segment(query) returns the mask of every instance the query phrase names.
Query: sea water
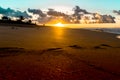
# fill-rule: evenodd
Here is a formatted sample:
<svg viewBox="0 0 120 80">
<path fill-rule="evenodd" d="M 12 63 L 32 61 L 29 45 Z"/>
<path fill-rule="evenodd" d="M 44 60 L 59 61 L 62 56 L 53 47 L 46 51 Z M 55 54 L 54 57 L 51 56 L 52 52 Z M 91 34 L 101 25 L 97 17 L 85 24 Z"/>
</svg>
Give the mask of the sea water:
<svg viewBox="0 0 120 80">
<path fill-rule="evenodd" d="M 67 24 L 65 25 L 70 27 L 68 28 L 81 29 L 79 28 L 86 29 L 94 31 L 105 32 L 116 34 L 117 34 L 117 38 L 119 38 L 120 40 L 120 24 L 118 23 L 107 23 L 103 24 L 73 24 L 69 25 Z"/>
</svg>

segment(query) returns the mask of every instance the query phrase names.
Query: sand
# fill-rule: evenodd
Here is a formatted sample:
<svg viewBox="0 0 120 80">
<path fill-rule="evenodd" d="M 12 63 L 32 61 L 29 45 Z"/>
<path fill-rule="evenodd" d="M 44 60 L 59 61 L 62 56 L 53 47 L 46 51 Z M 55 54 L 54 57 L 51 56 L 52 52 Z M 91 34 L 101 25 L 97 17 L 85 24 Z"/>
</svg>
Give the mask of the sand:
<svg viewBox="0 0 120 80">
<path fill-rule="evenodd" d="M 28 46 L 24 46 L 24 48 L 14 47 L 1 47 L 0 50 L 0 80 L 120 80 L 120 62 L 119 64 L 120 58 L 120 40 L 115 37 L 118 35 L 102 32 L 96 32 L 87 30 L 79 29 L 61 29 L 64 30 L 66 34 L 63 35 L 65 36 L 61 36 L 61 34 L 55 34 L 60 36 L 58 37 L 54 37 L 55 35 L 45 42 L 47 43 L 41 43 L 41 47 L 38 48 L 38 45 L 36 48 L 38 49 L 34 49 L 35 45 L 32 49 L 30 48 L 26 49 L 27 47 Z M 48 44 L 55 39 L 60 40 L 55 44 Z M 52 34 L 52 29 L 49 33 L 49 31 L 44 35 L 51 34 Z M 41 37 L 45 39 L 49 36 L 45 37 L 46 36 Z M 61 30 L 60 28 L 54 29 L 55 30 Z M 44 28 L 43 31 L 44 33 Z"/>
</svg>

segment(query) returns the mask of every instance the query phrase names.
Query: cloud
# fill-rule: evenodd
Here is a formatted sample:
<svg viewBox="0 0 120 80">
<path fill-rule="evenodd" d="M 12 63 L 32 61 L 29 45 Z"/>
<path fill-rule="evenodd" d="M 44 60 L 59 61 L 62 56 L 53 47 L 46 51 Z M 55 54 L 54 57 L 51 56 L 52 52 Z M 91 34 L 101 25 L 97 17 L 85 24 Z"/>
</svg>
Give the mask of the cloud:
<svg viewBox="0 0 120 80">
<path fill-rule="evenodd" d="M 113 10 L 113 13 L 115 13 L 119 15 L 120 15 L 120 9 L 119 11 L 115 10 Z"/>
<path fill-rule="evenodd" d="M 60 12 L 56 11 L 53 9 L 48 9 L 50 10 L 46 13 L 49 15 L 54 16 L 65 16 L 67 14 Z"/>
<path fill-rule="evenodd" d="M 28 12 L 31 13 L 39 15 L 41 17 L 45 17 L 46 15 L 39 9 L 32 9 L 28 8 Z"/>
<path fill-rule="evenodd" d="M 1 7 L 0 8 L 0 14 L 4 15 L 5 16 L 17 17 L 22 16 L 26 18 L 31 18 L 31 16 L 27 14 L 27 12 L 26 11 L 22 12 L 17 10 L 16 12 L 14 9 L 9 8 L 5 9 Z"/>
<path fill-rule="evenodd" d="M 74 14 L 77 14 L 81 12 L 85 14 L 89 14 L 89 12 L 84 9 L 82 9 L 78 6 L 75 6 L 75 8 L 73 8 L 74 12 Z"/>
</svg>

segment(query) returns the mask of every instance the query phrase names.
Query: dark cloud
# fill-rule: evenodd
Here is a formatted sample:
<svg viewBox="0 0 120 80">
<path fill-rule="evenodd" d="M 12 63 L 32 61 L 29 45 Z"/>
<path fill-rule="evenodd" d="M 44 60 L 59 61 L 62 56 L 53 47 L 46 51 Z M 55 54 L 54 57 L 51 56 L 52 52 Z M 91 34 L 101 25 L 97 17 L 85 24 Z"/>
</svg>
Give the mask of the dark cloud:
<svg viewBox="0 0 120 80">
<path fill-rule="evenodd" d="M 46 13 L 49 15 L 54 16 L 66 16 L 66 14 L 61 12 L 56 11 L 53 9 L 47 9 L 50 10 Z"/>
<path fill-rule="evenodd" d="M 84 13 L 85 14 L 89 14 L 89 12 L 84 9 L 82 9 L 78 6 L 75 6 L 75 8 L 73 8 L 74 12 L 74 14 Z"/>
<path fill-rule="evenodd" d="M 120 9 L 119 11 L 115 10 L 113 10 L 113 13 L 115 13 L 119 15 L 120 15 Z"/>
<path fill-rule="evenodd" d="M 46 15 L 39 9 L 32 9 L 28 8 L 28 12 L 39 15 L 41 17 L 45 17 Z"/>
<path fill-rule="evenodd" d="M 0 14 L 4 15 L 5 16 L 17 17 L 22 16 L 26 18 L 30 18 L 32 17 L 28 15 L 26 11 L 22 12 L 17 10 L 16 12 L 14 9 L 9 8 L 5 9 L 1 7 L 0 8 Z"/>
</svg>

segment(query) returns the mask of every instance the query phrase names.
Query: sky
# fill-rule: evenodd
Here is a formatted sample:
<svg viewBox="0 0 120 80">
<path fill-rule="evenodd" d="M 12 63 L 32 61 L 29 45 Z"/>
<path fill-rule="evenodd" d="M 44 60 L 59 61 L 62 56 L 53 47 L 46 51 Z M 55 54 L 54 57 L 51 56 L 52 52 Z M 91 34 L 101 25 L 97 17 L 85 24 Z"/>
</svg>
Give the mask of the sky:
<svg viewBox="0 0 120 80">
<path fill-rule="evenodd" d="M 62 11 L 66 12 L 65 11 L 71 12 L 73 7 L 77 5 L 81 7 L 79 8 L 85 9 L 90 12 L 97 12 L 103 14 L 112 14 L 112 10 L 120 10 L 120 5 L 119 7 L 120 1 L 120 0 L 0 0 L 0 6 L 4 8 L 8 8 L 9 7 L 13 9 L 22 10 L 27 10 L 29 8 L 38 9 L 47 10 L 49 8 L 53 8 L 62 12 Z"/>
</svg>

